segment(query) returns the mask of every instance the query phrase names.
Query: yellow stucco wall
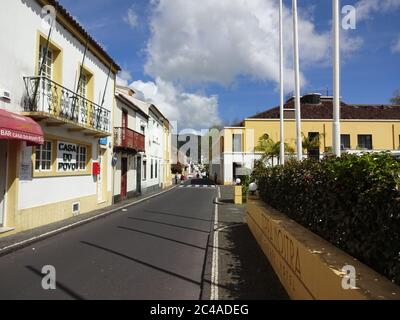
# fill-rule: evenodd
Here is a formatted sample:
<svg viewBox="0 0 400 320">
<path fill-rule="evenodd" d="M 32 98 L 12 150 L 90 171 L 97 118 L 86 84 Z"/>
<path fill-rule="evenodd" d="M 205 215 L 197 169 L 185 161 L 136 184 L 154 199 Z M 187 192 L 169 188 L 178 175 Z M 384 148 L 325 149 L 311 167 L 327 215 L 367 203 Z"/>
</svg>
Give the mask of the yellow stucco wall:
<svg viewBox="0 0 400 320">
<path fill-rule="evenodd" d="M 164 166 L 163 187 L 167 187 L 172 185 L 171 161 L 171 133 L 169 125 L 169 123 L 164 123 L 164 127 L 163 136 L 164 142 L 163 146 L 164 146 L 163 154 Z"/>
<path fill-rule="evenodd" d="M 365 120 L 341 120 L 341 134 L 349 134 L 351 139 L 351 149 L 357 149 L 357 136 L 360 134 L 372 134 L 373 149 L 378 150 L 391 150 L 399 148 L 400 140 L 400 120 L 396 121 L 375 120 L 371 121 Z M 267 133 L 274 141 L 280 141 L 279 126 L 279 119 L 246 119 L 244 128 L 224 128 L 224 152 L 232 152 L 232 134 L 243 134 L 243 141 L 244 151 L 249 152 L 253 152 L 252 148 L 257 145 L 259 139 L 262 135 Z M 332 147 L 332 122 L 327 120 L 302 120 L 302 132 L 307 136 L 309 132 L 318 132 L 325 135 L 321 139 L 321 152 L 324 152 L 326 147 Z M 286 120 L 284 125 L 285 135 L 285 142 L 289 143 L 291 146 L 295 147 L 295 120 Z"/>
<path fill-rule="evenodd" d="M 307 300 L 330 300 L 334 299 L 347 300 L 386 299 L 400 299 L 400 288 L 385 278 L 347 254 L 298 224 L 284 215 L 266 205 L 255 197 L 249 197 L 247 201 L 246 218 L 249 228 L 266 256 L 288 294 L 292 299 Z M 342 284 L 345 274 L 342 270 L 343 266 L 352 265 L 356 271 L 356 288 L 345 289 Z"/>
</svg>

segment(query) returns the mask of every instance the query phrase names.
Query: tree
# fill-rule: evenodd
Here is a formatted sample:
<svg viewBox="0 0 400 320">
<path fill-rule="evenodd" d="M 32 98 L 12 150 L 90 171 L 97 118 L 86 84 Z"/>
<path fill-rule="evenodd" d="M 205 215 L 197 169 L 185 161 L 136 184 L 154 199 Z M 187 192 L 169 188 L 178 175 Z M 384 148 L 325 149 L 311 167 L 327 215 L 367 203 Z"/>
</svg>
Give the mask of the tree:
<svg viewBox="0 0 400 320">
<path fill-rule="evenodd" d="M 177 164 L 172 164 L 171 166 L 171 170 L 172 174 L 182 174 L 184 167 L 179 161 Z"/>
<path fill-rule="evenodd" d="M 264 162 L 265 161 L 271 160 L 272 164 L 273 167 L 274 165 L 274 160 L 276 156 L 278 159 L 278 165 L 280 162 L 279 158 L 280 152 L 280 142 L 275 142 L 270 138 L 268 134 L 264 134 L 264 135 L 260 137 L 258 141 L 258 145 L 255 148 L 255 150 L 263 153 L 261 160 Z M 285 148 L 285 152 L 293 153 L 294 149 L 286 143 L 284 144 Z"/>
<path fill-rule="evenodd" d="M 393 98 L 390 99 L 391 103 L 393 104 L 400 105 L 400 89 L 399 89 L 395 91 L 394 94 Z"/>
<path fill-rule="evenodd" d="M 322 138 L 324 137 L 324 134 L 319 133 L 313 136 L 305 136 L 303 132 L 302 135 L 302 145 L 303 151 L 307 152 L 309 157 L 314 157 L 319 160 L 319 152 Z"/>
</svg>

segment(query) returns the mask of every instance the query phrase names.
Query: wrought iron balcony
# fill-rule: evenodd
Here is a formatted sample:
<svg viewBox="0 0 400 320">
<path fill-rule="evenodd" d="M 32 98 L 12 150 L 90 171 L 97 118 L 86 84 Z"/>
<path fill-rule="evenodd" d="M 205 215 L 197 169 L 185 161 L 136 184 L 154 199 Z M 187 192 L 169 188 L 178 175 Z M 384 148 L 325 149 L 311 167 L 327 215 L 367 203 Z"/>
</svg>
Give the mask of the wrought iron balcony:
<svg viewBox="0 0 400 320">
<path fill-rule="evenodd" d="M 144 152 L 145 150 L 145 136 L 133 130 L 127 128 L 119 127 L 115 127 L 114 130 L 114 143 L 115 147 L 120 148 L 128 149 L 137 151 L 138 152 Z"/>
<path fill-rule="evenodd" d="M 27 95 L 24 100 L 24 110 L 26 114 L 38 118 L 51 118 L 61 122 L 59 123 L 75 124 L 83 130 L 88 128 L 91 133 L 101 132 L 100 133 L 109 133 L 110 128 L 111 112 L 71 90 L 64 87 L 46 77 L 24 77 L 24 79 Z"/>
</svg>

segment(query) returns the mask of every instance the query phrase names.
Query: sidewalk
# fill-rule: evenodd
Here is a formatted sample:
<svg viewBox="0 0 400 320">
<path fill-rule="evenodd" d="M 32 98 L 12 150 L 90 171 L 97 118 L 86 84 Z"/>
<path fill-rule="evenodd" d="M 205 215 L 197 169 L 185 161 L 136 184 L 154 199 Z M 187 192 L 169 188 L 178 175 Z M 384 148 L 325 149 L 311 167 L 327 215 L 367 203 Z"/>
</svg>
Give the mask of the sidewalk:
<svg viewBox="0 0 400 320">
<path fill-rule="evenodd" d="M 217 285 L 218 289 L 217 300 L 289 300 L 288 296 L 271 266 L 250 231 L 245 220 L 245 214 L 246 204 L 240 205 L 233 204 L 234 190 L 232 186 L 220 186 L 221 196 L 218 200 L 218 225 L 217 230 L 218 242 Z M 211 290 L 211 269 L 213 250 L 214 237 L 216 233 L 214 229 L 214 236 L 209 240 L 208 261 L 205 276 L 205 282 L 202 299 L 211 299 L 208 295 Z"/>
<path fill-rule="evenodd" d="M 75 228 L 81 225 L 103 217 L 152 198 L 174 189 L 180 185 L 172 185 L 170 187 L 133 198 L 122 201 L 108 207 L 82 214 L 60 221 L 29 230 L 20 232 L 0 239 L 0 256 L 7 254 L 20 248 L 25 247 L 33 243 L 55 235 L 70 229 Z"/>
</svg>

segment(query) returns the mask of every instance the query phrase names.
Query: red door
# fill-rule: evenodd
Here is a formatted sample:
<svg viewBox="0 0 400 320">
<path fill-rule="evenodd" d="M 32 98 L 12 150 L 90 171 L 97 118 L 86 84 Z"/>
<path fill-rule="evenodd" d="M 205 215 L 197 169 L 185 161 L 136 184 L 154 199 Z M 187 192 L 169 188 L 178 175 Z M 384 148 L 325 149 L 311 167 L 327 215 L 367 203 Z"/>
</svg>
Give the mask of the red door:
<svg viewBox="0 0 400 320">
<path fill-rule="evenodd" d="M 122 158 L 121 161 L 121 198 L 124 199 L 126 198 L 127 194 L 127 158 Z"/>
</svg>

